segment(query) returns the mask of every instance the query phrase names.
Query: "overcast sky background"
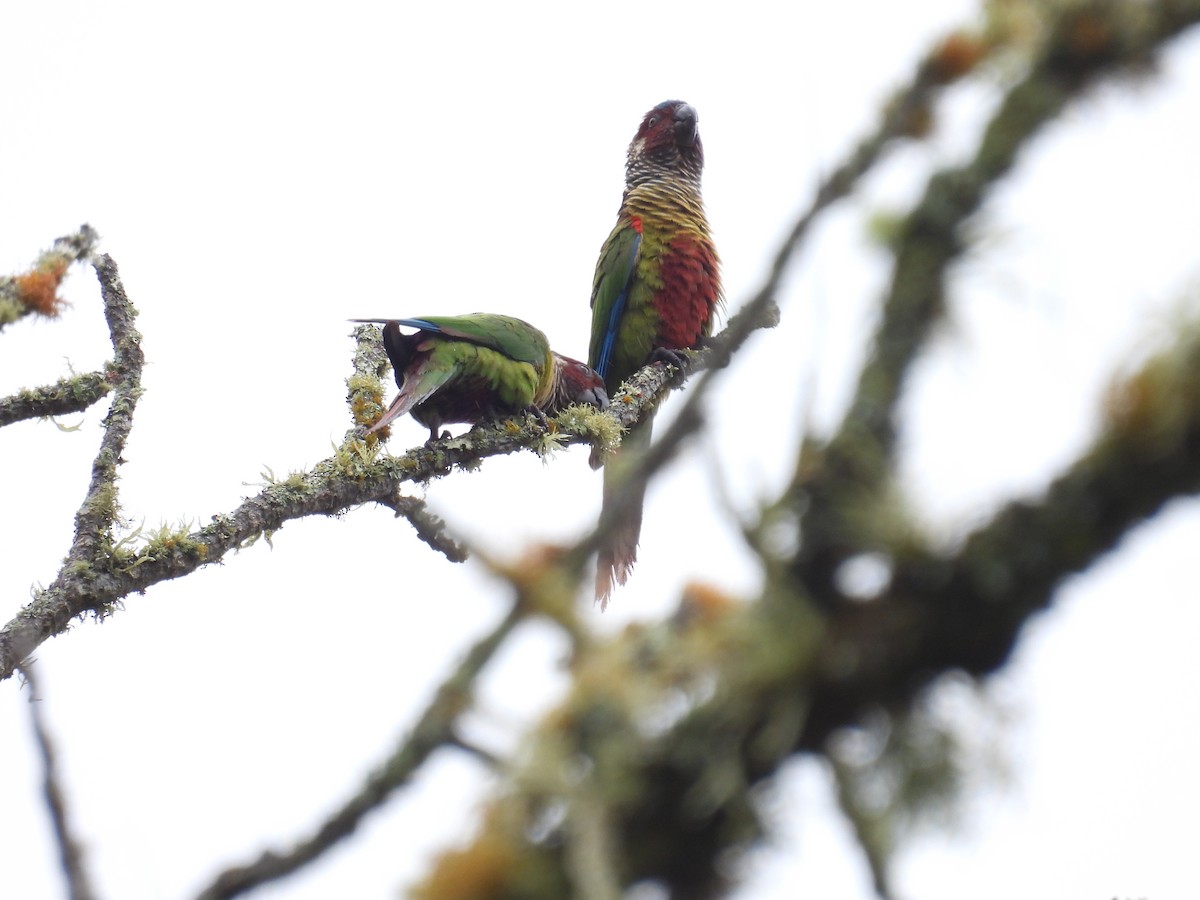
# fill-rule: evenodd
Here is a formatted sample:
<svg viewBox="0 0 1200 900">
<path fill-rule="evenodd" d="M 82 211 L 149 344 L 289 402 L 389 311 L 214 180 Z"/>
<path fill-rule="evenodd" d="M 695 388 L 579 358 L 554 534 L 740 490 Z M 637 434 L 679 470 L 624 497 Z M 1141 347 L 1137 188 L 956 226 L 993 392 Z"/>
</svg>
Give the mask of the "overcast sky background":
<svg viewBox="0 0 1200 900">
<path fill-rule="evenodd" d="M 626 144 L 647 108 L 674 96 L 697 106 L 707 157 L 705 193 L 733 309 L 757 286 L 779 239 L 933 39 L 976 16 L 967 0 L 914 4 L 644 4 L 635 10 L 551 5 L 281 4 L 7 4 L 1 12 L 0 271 L 15 273 L 84 220 L 99 230 L 141 315 L 146 385 L 121 473 L 121 506 L 133 524 L 202 523 L 256 491 L 266 469 L 280 476 L 325 458 L 348 426 L 344 395 L 352 350 L 347 317 L 500 311 L 531 319 L 562 353 L 586 356 L 592 269 L 619 202 Z M 452 566 L 385 510 L 365 508 L 336 519 L 289 523 L 273 540 L 129 601 L 101 627 L 86 621 L 38 650 L 41 678 L 76 821 L 102 897 L 186 898 L 221 868 L 307 834 L 395 744 L 464 648 L 504 613 L 506 594 L 474 565 Z M 1154 79 L 1096 89 L 1039 137 L 975 225 L 984 239 L 955 270 L 951 318 L 910 382 L 902 454 L 907 490 L 933 532 L 950 540 L 1011 495 L 1031 495 L 1088 443 L 1113 369 L 1128 368 L 1167 340 L 1198 288 L 1200 34 L 1174 43 Z M 1200 512 L 1187 500 L 1138 530 L 1097 568 L 1067 583 L 1052 611 L 1028 628 L 1013 664 L 989 686 L 989 703 L 1010 721 L 997 735 L 957 692 L 943 701 L 984 746 L 1007 759 L 1011 777 L 981 785 L 960 828 L 923 835 L 900 858 L 897 882 L 902 897 L 1194 897 L 1200 884 L 1191 860 L 1200 748 L 1195 685 Z M 867 213 L 912 202 L 932 168 L 968 155 L 997 93 L 978 82 L 954 89 L 940 109 L 947 124 L 929 144 L 902 150 L 824 221 L 786 282 L 781 327 L 753 338 L 710 398 L 713 427 L 651 491 L 636 577 L 593 622 L 601 632 L 667 613 L 691 577 L 751 596 L 758 579 L 711 490 L 714 457 L 746 512 L 781 489 L 803 424 L 827 432 L 847 398 L 888 268 L 863 229 Z M 76 433 L 35 421 L 1 429 L 0 613 L 7 622 L 65 555 L 107 405 L 67 419 Z M 490 779 L 471 759 L 439 752 L 408 790 L 333 854 L 256 898 L 390 897 L 425 870 L 431 853 L 468 833 Z M 459 532 L 499 553 L 580 535 L 598 513 L 600 482 L 578 447 L 544 465 L 528 453 L 431 484 L 427 500 Z M 740 898 L 870 897 L 868 875 L 814 762 L 792 763 L 767 805 L 777 840 L 750 856 Z M 15 680 L 0 685 L 0 894 L 25 898 L 62 896 L 22 691 Z M 0 394 L 100 366 L 110 351 L 94 274 L 76 267 L 64 290 L 73 305 L 58 322 L 22 321 L 0 333 Z M 505 750 L 562 688 L 563 640 L 547 626 L 530 622 L 489 669 L 468 729 L 483 744 Z M 411 419 L 393 430 L 395 453 L 425 438 Z"/>
</svg>

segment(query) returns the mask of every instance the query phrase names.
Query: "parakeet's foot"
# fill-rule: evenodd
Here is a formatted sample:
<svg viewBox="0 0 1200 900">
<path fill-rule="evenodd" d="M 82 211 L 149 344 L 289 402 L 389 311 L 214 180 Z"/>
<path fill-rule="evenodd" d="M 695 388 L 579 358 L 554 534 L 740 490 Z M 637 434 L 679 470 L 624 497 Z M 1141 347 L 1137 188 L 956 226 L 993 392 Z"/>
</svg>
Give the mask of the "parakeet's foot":
<svg viewBox="0 0 1200 900">
<path fill-rule="evenodd" d="M 430 428 L 430 436 L 425 443 L 425 447 L 430 447 L 439 440 L 445 440 L 450 438 L 451 434 L 449 430 L 443 430 L 439 436 L 437 428 Z"/>
<path fill-rule="evenodd" d="M 686 351 L 662 347 L 658 347 L 653 350 L 649 358 L 649 363 L 661 362 L 668 365 L 673 366 L 681 371 L 686 371 L 691 363 L 691 358 Z"/>
<path fill-rule="evenodd" d="M 544 430 L 549 430 L 550 426 L 550 420 L 542 409 L 534 405 L 531 405 L 524 408 L 523 412 L 528 416 L 532 416 L 535 420 L 537 424 L 541 426 Z"/>
</svg>

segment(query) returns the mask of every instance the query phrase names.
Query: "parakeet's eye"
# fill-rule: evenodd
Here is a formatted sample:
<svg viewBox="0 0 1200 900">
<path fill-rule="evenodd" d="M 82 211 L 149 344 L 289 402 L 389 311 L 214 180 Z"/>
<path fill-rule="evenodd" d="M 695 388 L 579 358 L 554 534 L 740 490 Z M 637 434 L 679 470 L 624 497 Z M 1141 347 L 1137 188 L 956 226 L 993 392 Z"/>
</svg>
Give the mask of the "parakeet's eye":
<svg viewBox="0 0 1200 900">
<path fill-rule="evenodd" d="M 658 123 L 659 119 L 658 115 L 652 115 L 647 121 L 647 127 L 652 128 Z"/>
</svg>

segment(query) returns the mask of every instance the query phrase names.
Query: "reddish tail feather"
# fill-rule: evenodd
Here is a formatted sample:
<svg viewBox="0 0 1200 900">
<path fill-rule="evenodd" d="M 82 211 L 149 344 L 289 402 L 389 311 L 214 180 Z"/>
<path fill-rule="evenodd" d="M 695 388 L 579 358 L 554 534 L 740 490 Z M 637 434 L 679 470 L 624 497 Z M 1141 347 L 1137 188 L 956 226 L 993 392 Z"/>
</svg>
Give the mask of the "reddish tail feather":
<svg viewBox="0 0 1200 900">
<path fill-rule="evenodd" d="M 636 560 L 642 522 L 645 491 L 645 484 L 630 485 L 625 474 L 650 445 L 653 418 L 648 416 L 625 435 L 620 450 L 611 452 L 605 466 L 601 519 L 605 517 L 606 511 L 619 502 L 623 508 L 619 518 L 606 529 L 599 546 L 594 598 L 605 610 L 615 584 L 623 586 L 631 575 Z"/>
</svg>

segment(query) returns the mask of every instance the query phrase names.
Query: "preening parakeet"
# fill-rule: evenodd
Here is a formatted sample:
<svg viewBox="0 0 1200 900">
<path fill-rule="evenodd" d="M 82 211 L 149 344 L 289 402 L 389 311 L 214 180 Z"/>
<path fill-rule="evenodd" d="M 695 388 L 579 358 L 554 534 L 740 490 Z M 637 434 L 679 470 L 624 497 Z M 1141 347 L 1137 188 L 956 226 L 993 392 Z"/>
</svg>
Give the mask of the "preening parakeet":
<svg viewBox="0 0 1200 900">
<path fill-rule="evenodd" d="M 470 423 L 534 410 L 551 415 L 571 403 L 586 403 L 605 409 L 609 403 L 602 379 L 584 363 L 552 352 L 545 334 L 522 319 L 500 315 L 479 313 L 461 316 L 434 316 L 405 319 L 357 319 L 353 321 L 383 323 L 383 345 L 392 365 L 399 392 L 382 417 L 366 433 L 379 430 L 408 411 L 416 421 L 430 429 L 430 441 L 436 440 L 443 423 Z M 402 333 L 401 326 L 417 329 L 413 334 Z"/>
<path fill-rule="evenodd" d="M 714 314 L 722 299 L 718 258 L 710 235 L 701 195 L 703 152 L 694 108 L 680 101 L 665 101 L 646 113 L 627 153 L 626 184 L 616 226 L 603 245 L 594 278 L 589 364 L 600 374 L 611 397 L 623 381 L 647 363 L 657 360 L 683 365 L 686 359 L 676 351 L 698 347 L 711 332 Z M 636 559 L 644 491 L 639 491 L 630 509 L 600 548 L 596 584 L 596 598 L 605 606 L 615 580 L 624 585 Z M 620 453 L 628 458 L 650 444 L 652 412 L 625 436 Z M 607 507 L 622 490 L 620 472 L 610 465 L 604 473 L 604 502 Z M 601 460 L 593 453 L 592 464 L 597 467 Z"/>
</svg>

